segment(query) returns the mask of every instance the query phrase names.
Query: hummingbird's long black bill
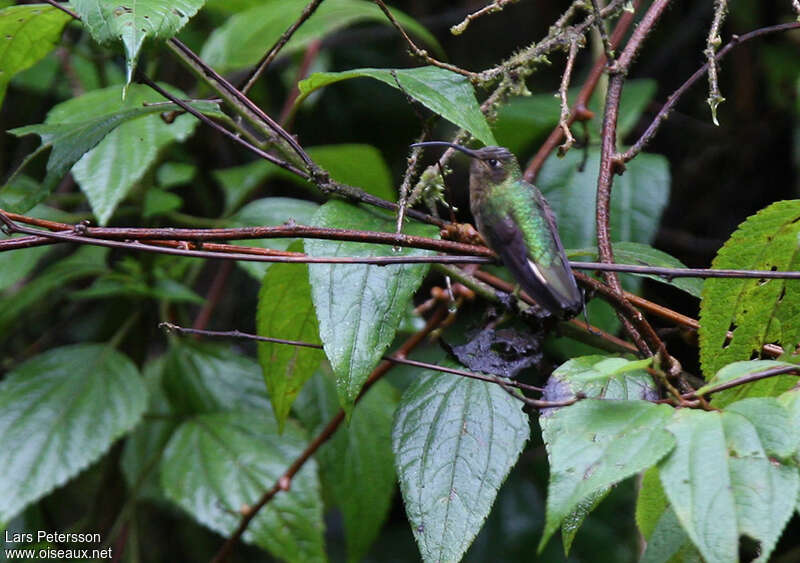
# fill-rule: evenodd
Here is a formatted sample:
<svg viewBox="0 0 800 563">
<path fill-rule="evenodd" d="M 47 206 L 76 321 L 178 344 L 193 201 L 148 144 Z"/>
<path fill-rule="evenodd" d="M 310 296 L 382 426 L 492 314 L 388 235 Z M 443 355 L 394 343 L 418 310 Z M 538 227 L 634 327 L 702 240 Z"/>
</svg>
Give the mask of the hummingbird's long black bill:
<svg viewBox="0 0 800 563">
<path fill-rule="evenodd" d="M 423 142 L 411 144 L 410 147 L 429 146 L 446 146 L 457 150 L 473 158 L 477 158 L 478 157 L 477 153 L 473 150 L 458 144 L 448 142 L 444 141 L 426 141 L 428 142 Z"/>
</svg>

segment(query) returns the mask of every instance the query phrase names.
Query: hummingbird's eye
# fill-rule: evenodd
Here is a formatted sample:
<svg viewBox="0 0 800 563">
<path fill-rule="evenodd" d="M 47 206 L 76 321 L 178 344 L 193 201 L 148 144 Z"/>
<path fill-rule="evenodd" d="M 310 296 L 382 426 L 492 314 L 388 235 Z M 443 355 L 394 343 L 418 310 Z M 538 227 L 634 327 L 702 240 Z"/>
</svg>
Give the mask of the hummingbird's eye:
<svg viewBox="0 0 800 563">
<path fill-rule="evenodd" d="M 486 162 L 488 163 L 490 167 L 494 168 L 498 168 L 499 166 L 499 161 L 495 159 L 490 159 Z"/>
</svg>

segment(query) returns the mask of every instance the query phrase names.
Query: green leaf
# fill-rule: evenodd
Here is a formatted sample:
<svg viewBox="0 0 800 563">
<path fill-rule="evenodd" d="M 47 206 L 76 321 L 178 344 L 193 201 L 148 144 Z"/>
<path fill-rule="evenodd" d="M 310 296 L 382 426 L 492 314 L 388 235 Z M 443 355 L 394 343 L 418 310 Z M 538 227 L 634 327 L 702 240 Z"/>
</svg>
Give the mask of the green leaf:
<svg viewBox="0 0 800 563">
<path fill-rule="evenodd" d="M 776 458 L 786 458 L 797 449 L 799 429 L 790 427 L 789 412 L 774 398 L 751 398 L 731 404 L 721 415 L 730 453 L 729 463 L 732 489 L 736 504 L 736 512 L 739 534 L 747 536 L 759 542 L 759 557 L 754 561 L 761 562 L 769 561 L 769 557 L 794 510 L 800 489 L 800 478 L 796 464 L 781 464 Z"/>
<path fill-rule="evenodd" d="M 643 473 L 642 480 L 637 498 L 635 518 L 638 527 L 641 532 L 644 539 L 649 540 L 657 526 L 659 520 L 662 516 L 664 511 L 668 506 L 668 502 L 660 482 L 658 468 L 655 465 Z"/>
<path fill-rule="evenodd" d="M 444 375 L 421 372 L 404 394 L 394 422 L 393 445 L 396 466 L 408 518 L 422 557 L 423 561 L 458 561 L 477 534 L 490 510 L 498 490 L 520 454 L 529 436 L 529 420 L 522 410 L 522 403 L 512 397 L 496 384 Z"/>
<path fill-rule="evenodd" d="M 390 201 L 395 201 L 397 196 L 393 184 L 391 173 L 387 164 L 380 151 L 372 145 L 362 144 L 337 144 L 335 145 L 323 145 L 309 148 L 308 153 L 317 164 L 328 171 L 333 179 L 344 184 L 360 187 L 368 193 Z"/>
<path fill-rule="evenodd" d="M 73 281 L 95 275 L 101 274 L 107 271 L 106 260 L 108 249 L 100 247 L 84 246 L 75 251 L 72 255 L 49 266 L 17 291 L 3 296 L 0 300 L 0 334 L 5 334 L 16 320 L 30 307 L 46 303 L 48 298 L 52 298 L 54 294 L 59 294 Z"/>
<path fill-rule="evenodd" d="M 253 7 L 238 13 L 213 32 L 201 51 L 201 58 L 219 71 L 248 67 L 257 63 L 264 54 L 299 17 L 308 3 L 307 0 L 263 0 Z M 361 22 L 372 22 L 390 25 L 389 20 L 375 4 L 366 0 L 325 0 L 315 12 L 295 33 L 281 51 L 282 56 L 302 50 L 310 43 L 348 26 Z M 413 19 L 399 10 L 391 9 L 393 14 L 404 28 L 441 52 L 435 37 Z"/>
<path fill-rule="evenodd" d="M 347 79 L 365 77 L 373 78 L 395 88 L 400 89 L 432 111 L 471 133 L 475 137 L 487 145 L 497 144 L 476 99 L 472 85 L 465 77 L 441 68 L 429 66 L 408 69 L 389 69 L 365 68 L 333 73 L 316 73 L 298 83 L 300 94 L 296 102 L 297 107 L 311 93 L 324 86 Z"/>
<path fill-rule="evenodd" d="M 321 447 L 316 456 L 324 489 L 343 514 L 348 561 L 361 561 L 376 538 L 389 513 L 395 484 L 394 458 L 391 445 L 391 430 L 394 411 L 398 401 L 397 393 L 387 381 L 378 381 L 355 407 L 349 424 L 339 429 L 327 443 Z M 306 386 L 297 399 L 295 409 L 304 425 L 316 434 L 338 413 L 339 409 L 335 386 L 329 378 L 318 372 Z"/>
<path fill-rule="evenodd" d="M 62 31 L 66 23 L 71 19 L 69 15 L 52 6 L 43 4 L 9 6 L 0 11 L 0 60 L 0 104 L 1 106 L 8 84 L 15 74 L 32 66 L 50 52 L 60 40 Z"/>
<path fill-rule="evenodd" d="M 230 226 L 235 227 L 266 226 L 277 226 L 292 221 L 301 225 L 309 225 L 319 205 L 313 202 L 298 199 L 279 197 L 269 197 L 256 200 L 246 205 L 237 213 L 230 218 Z M 297 239 L 287 238 L 265 239 L 243 240 L 239 244 L 284 251 Z M 239 265 L 260 283 L 271 265 L 269 263 L 239 261 Z"/>
<path fill-rule="evenodd" d="M 657 398 L 657 392 L 651 376 L 644 370 L 652 364 L 652 358 L 633 361 L 622 358 L 597 355 L 591 355 L 571 359 L 560 366 L 553 372 L 547 383 L 543 398 L 549 401 L 561 401 L 571 399 L 580 393 L 585 397 L 626 400 L 645 399 L 652 400 Z M 548 424 L 546 415 L 540 421 L 544 427 Z M 553 412 L 548 410 L 542 414 Z"/>
<path fill-rule="evenodd" d="M 767 343 L 784 344 L 792 348 L 800 341 L 800 323 L 795 322 L 800 314 L 800 280 L 721 279 L 711 278 L 704 283 L 701 301 L 699 339 L 701 364 L 706 379 L 725 365 L 738 360 L 748 360 L 760 356 L 763 345 Z M 797 243 L 800 230 L 800 200 L 789 200 L 774 203 L 743 222 L 721 249 L 711 266 L 718 269 L 800 270 L 800 248 Z M 728 330 L 733 333 L 732 339 L 726 343 Z"/>
<path fill-rule="evenodd" d="M 145 219 L 166 214 L 170 212 L 178 209 L 182 206 L 183 202 L 181 197 L 168 191 L 154 187 L 147 190 L 143 204 L 142 215 Z"/>
<path fill-rule="evenodd" d="M 773 397 L 779 395 L 793 386 L 798 380 L 796 375 L 780 375 L 745 384 L 714 394 L 712 400 L 715 407 L 721 408 L 740 399 L 748 397 Z M 747 375 L 779 367 L 800 367 L 791 363 L 769 360 L 752 360 L 736 362 L 726 365 L 715 374 L 706 385 L 699 388 L 696 393 L 700 395 L 705 394 L 708 390 L 721 384 Z"/>
<path fill-rule="evenodd" d="M 67 481 L 100 457 L 117 438 L 129 431 L 137 424 L 146 407 L 147 393 L 144 383 L 133 363 L 124 355 L 108 346 L 96 344 L 82 344 L 53 349 L 30 359 L 13 370 L 0 384 L 0 433 L 5 443 L 15 446 L 0 448 L 0 462 L 4 469 L 0 477 L 0 487 L 5 492 L 0 497 L 0 524 L 6 522 L 28 505 Z"/>
<path fill-rule="evenodd" d="M 10 251 L 0 252 L 0 294 L 7 289 L 24 279 L 32 271 L 43 256 L 50 249 L 46 246 L 21 249 Z M 5 240 L 12 238 L 0 233 L 0 240 Z"/>
<path fill-rule="evenodd" d="M 120 463 L 120 468 L 124 475 L 129 488 L 129 494 L 132 498 L 164 501 L 158 476 L 158 465 L 167 443 L 178 424 L 178 418 L 174 417 L 162 388 L 162 377 L 166 358 L 162 355 L 148 362 L 142 369 L 142 375 L 148 390 L 149 401 L 144 419 L 126 439 Z"/>
<path fill-rule="evenodd" d="M 136 85 L 131 87 L 133 94 L 130 99 L 124 102 L 113 96 L 113 88 L 89 92 L 83 96 L 59 104 L 50 111 L 45 123 L 13 129 L 8 132 L 18 136 L 34 133 L 41 137 L 42 144 L 29 159 L 47 148 L 53 147 L 47 163 L 47 173 L 41 187 L 17 206 L 24 211 L 46 198 L 62 176 L 117 127 L 128 121 L 151 114 L 178 109 L 172 104 L 141 106 L 142 101 L 164 101 L 158 94 L 148 92 L 145 86 Z M 115 163 L 103 163 L 102 172 L 124 185 L 123 180 L 131 183 L 137 181 L 145 171 L 136 166 L 149 166 L 154 157 L 144 150 L 136 153 L 137 158 L 130 169 L 126 163 L 128 158 L 117 158 Z M 104 178 L 98 174 L 87 193 L 92 203 L 97 206 L 98 217 L 109 217 L 114 205 L 125 196 L 113 193 L 114 185 L 104 183 Z M 161 123 L 171 134 L 173 139 L 187 137 L 193 126 L 181 116 L 171 126 Z M 217 113 L 216 103 L 202 102 L 192 104 L 195 108 L 206 113 Z M 132 147 L 139 143 L 138 138 L 116 143 L 109 142 L 112 149 L 117 146 Z M 142 129 L 137 125 L 131 129 L 132 134 L 142 135 Z M 164 135 L 162 131 L 149 138 L 153 143 Z M 76 175 L 89 178 L 89 169 L 84 169 Z M 109 154 L 105 149 L 98 154 Z M 159 116 L 151 116 L 156 120 L 160 121 Z"/>
<path fill-rule="evenodd" d="M 239 524 L 241 507 L 251 506 L 271 487 L 306 447 L 308 437 L 294 424 L 289 424 L 281 435 L 268 406 L 255 410 L 238 407 L 236 411 L 200 414 L 182 423 L 169 442 L 161 464 L 161 481 L 165 494 L 197 521 L 224 536 L 229 536 Z M 278 559 L 290 561 L 325 561 L 322 510 L 316 462 L 310 459 L 292 479 L 290 492 L 281 492 L 254 517 L 243 536 L 244 540 L 265 549 Z"/>
<path fill-rule="evenodd" d="M 630 133 L 639 121 L 643 113 L 647 108 L 657 92 L 657 82 L 651 79 L 627 80 L 621 96 L 619 114 L 617 122 L 617 135 L 620 141 Z M 605 94 L 598 88 L 588 104 L 589 109 L 594 112 L 595 118 L 590 121 L 593 131 L 598 138 L 601 134 L 602 119 L 605 101 Z"/>
<path fill-rule="evenodd" d="M 309 275 L 313 300 L 319 324 L 319 333 L 337 379 L 337 388 L 342 406 L 349 412 L 364 382 L 378 363 L 393 339 L 406 307 L 428 271 L 427 264 L 406 264 L 383 267 L 372 265 L 346 264 L 309 264 Z M 389 232 L 394 231 L 394 220 L 383 214 L 337 201 L 329 201 L 318 210 L 312 222 L 315 226 Z M 408 248 L 395 253 L 388 247 L 376 244 L 306 239 L 305 250 L 311 256 L 402 256 L 429 255 L 431 252 Z M 437 237 L 435 228 L 412 223 L 404 230 L 408 234 Z"/>
<path fill-rule="evenodd" d="M 678 268 L 687 268 L 682 262 L 666 253 L 645 244 L 630 242 L 619 242 L 612 245 L 616 263 L 646 266 Z M 640 274 L 645 277 L 676 287 L 696 297 L 700 298 L 703 285 L 703 280 L 699 278 L 666 278 L 658 275 Z M 588 257 L 591 261 L 598 261 L 598 254 L 596 246 L 582 249 L 567 250 L 567 255 L 571 259 Z"/>
<path fill-rule="evenodd" d="M 268 399 L 258 364 L 250 358 L 239 353 L 230 347 L 189 341 L 172 342 L 168 355 L 163 376 L 163 386 L 167 397 L 173 409 L 180 414 L 189 414 L 228 410 L 251 409 L 256 410 L 268 408 Z"/>
<path fill-rule="evenodd" d="M 674 511 L 668 506 L 662 512 L 648 539 L 645 552 L 642 556 L 640 563 L 702 563 L 702 560 L 683 529 Z"/>
<path fill-rule="evenodd" d="M 266 274 L 259 294 L 256 318 L 257 333 L 262 336 L 309 342 L 315 344 L 320 344 L 316 318 L 311 297 L 311 287 L 308 280 L 308 267 L 304 264 L 287 264 L 273 264 Z M 263 375 L 279 428 L 283 428 L 292 404 L 305 383 L 313 374 L 324 358 L 323 352 L 317 349 L 267 342 L 258 342 L 258 356 Z M 303 245 L 298 241 L 289 247 L 293 250 L 301 250 Z"/>
<path fill-rule="evenodd" d="M 124 5 L 115 0 L 72 0 L 71 5 L 81 18 L 95 40 L 100 43 L 122 42 L 126 56 L 127 83 L 130 84 L 139 54 L 145 40 L 158 39 L 168 39 L 174 36 L 204 4 L 204 0 L 139 0 Z"/>
<path fill-rule="evenodd" d="M 537 181 L 538 186 L 547 199 L 558 219 L 559 232 L 565 248 L 596 247 L 595 205 L 586 203 L 595 201 L 600 154 L 598 149 L 589 149 L 584 168 L 580 166 L 584 156 L 580 151 L 571 151 L 563 158 L 550 157 L 545 163 Z M 670 189 L 670 174 L 667 160 L 659 155 L 641 154 L 629 163 L 625 173 L 615 179 L 612 193 L 610 213 L 611 217 L 610 228 L 611 240 L 651 244 L 657 232 L 662 213 L 668 201 Z"/>
<path fill-rule="evenodd" d="M 660 476 L 664 490 L 683 528 L 708 563 L 728 563 L 738 559 L 738 538 L 735 500 L 732 488 L 731 473 L 726 446 L 721 413 L 700 411 L 689 409 L 681 409 L 676 411 L 667 429 L 676 437 L 676 446 L 670 455 L 660 465 Z"/>
<path fill-rule="evenodd" d="M 156 180 L 159 186 L 165 189 L 169 189 L 178 186 L 189 184 L 195 176 L 197 172 L 197 165 L 179 162 L 173 162 L 165 162 L 159 166 L 156 172 Z"/>
<path fill-rule="evenodd" d="M 674 410 L 670 407 L 642 401 L 583 400 L 574 405 L 560 409 L 543 424 L 543 435 L 550 459 L 550 479 L 548 491 L 546 524 L 540 545 L 540 550 L 569 514 L 587 497 L 655 464 L 675 446 L 675 439 L 663 428 Z"/>
<path fill-rule="evenodd" d="M 107 223 L 117 206 L 137 184 L 156 160 L 160 151 L 173 142 L 186 140 L 194 130 L 198 122 L 196 118 L 187 114 L 179 116 L 169 125 L 159 115 L 151 114 L 121 124 L 105 136 L 99 144 L 84 155 L 72 168 L 73 176 L 86 194 L 99 223 L 103 225 Z M 96 90 L 58 105 L 48 115 L 47 122 L 62 123 L 74 120 L 76 116 L 83 119 L 120 110 L 119 87 L 112 86 L 101 90 Z M 144 107 L 145 103 L 160 101 L 160 96 L 145 85 L 134 84 L 130 86 L 124 106 L 130 108 Z M 182 93 L 171 89 L 173 94 L 184 97 Z"/>
</svg>

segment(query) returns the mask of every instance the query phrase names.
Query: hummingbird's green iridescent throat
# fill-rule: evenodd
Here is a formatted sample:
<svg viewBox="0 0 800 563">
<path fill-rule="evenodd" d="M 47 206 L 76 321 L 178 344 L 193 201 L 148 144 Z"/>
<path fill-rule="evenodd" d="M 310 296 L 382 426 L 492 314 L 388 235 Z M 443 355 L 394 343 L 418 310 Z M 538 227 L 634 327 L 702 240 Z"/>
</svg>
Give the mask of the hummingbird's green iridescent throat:
<svg viewBox="0 0 800 563">
<path fill-rule="evenodd" d="M 494 146 L 472 149 L 444 141 L 430 141 L 414 144 L 410 146 L 448 146 L 471 157 L 470 178 L 470 207 L 478 230 L 490 248 L 498 254 L 517 282 L 542 308 L 561 319 L 571 318 L 583 309 L 583 296 L 577 285 L 559 237 L 555 216 L 541 193 L 536 187 L 524 180 L 516 157 L 507 148 Z"/>
</svg>

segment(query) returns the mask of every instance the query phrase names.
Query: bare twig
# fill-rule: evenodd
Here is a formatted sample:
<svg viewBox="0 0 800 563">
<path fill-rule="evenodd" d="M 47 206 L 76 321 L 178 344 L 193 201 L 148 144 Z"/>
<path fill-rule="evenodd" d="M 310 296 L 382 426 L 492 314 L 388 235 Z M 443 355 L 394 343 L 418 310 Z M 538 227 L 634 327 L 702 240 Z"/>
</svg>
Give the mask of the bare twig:
<svg viewBox="0 0 800 563">
<path fill-rule="evenodd" d="M 450 27 L 450 32 L 454 35 L 459 35 L 464 32 L 472 21 L 484 15 L 500 12 L 505 6 L 516 2 L 518 0 L 494 0 L 489 4 L 482 8 L 474 12 L 469 14 L 459 23 Z"/>
<path fill-rule="evenodd" d="M 323 0 L 311 0 L 308 5 L 304 8 L 298 19 L 286 30 L 276 42 L 262 58 L 248 77 L 240 91 L 244 94 L 247 94 L 253 85 L 277 56 L 280 51 L 291 38 L 295 32 L 315 11 Z"/>
<path fill-rule="evenodd" d="M 726 99 L 720 93 L 718 81 L 718 67 L 716 53 L 717 48 L 721 45 L 722 40 L 720 34 L 720 30 L 728 11 L 727 0 L 714 0 L 714 13 L 712 22 L 707 39 L 706 48 L 703 52 L 706 57 L 708 66 L 709 96 L 707 100 L 711 110 L 713 124 L 719 125 L 717 117 L 717 106 Z"/>
<path fill-rule="evenodd" d="M 641 136 L 621 157 L 623 162 L 627 162 L 634 158 L 655 135 L 662 124 L 667 118 L 669 113 L 683 94 L 709 70 L 710 66 L 707 62 L 702 66 L 674 92 L 670 95 L 655 117 Z M 769 34 L 788 31 L 800 28 L 800 22 L 792 22 L 758 29 L 739 36 L 733 36 L 730 42 L 716 53 L 715 59 L 720 60 L 730 51 L 737 46 L 751 40 Z"/>
<path fill-rule="evenodd" d="M 219 338 L 233 338 L 297 346 L 323 350 L 322 345 L 309 342 L 262 336 L 243 332 L 237 330 L 227 331 L 214 331 L 183 327 L 167 322 L 163 322 L 158 325 L 166 330 L 180 334 Z M 497 384 L 499 376 L 487 376 L 467 371 L 409 359 L 386 355 L 380 359 L 398 364 L 407 365 L 424 369 L 446 373 Z M 541 392 L 543 388 L 511 380 L 503 382 L 513 387 L 530 391 Z"/>
<path fill-rule="evenodd" d="M 559 89 L 559 93 L 561 108 L 559 123 L 565 139 L 563 144 L 559 146 L 558 152 L 559 156 L 564 156 L 569 149 L 573 146 L 575 140 L 570 129 L 569 118 L 570 120 L 570 111 L 568 97 L 568 91 L 572 75 L 575 60 L 582 40 L 582 36 L 577 36 L 571 41 L 564 72 L 562 76 L 562 80 Z"/>
<path fill-rule="evenodd" d="M 800 374 L 800 366 L 781 366 L 749 374 L 736 378 L 704 391 L 703 395 L 711 394 L 735 387 L 745 384 L 772 377 L 785 374 Z M 697 398 L 697 392 L 682 394 L 682 398 L 687 399 Z"/>
<path fill-rule="evenodd" d="M 394 16 L 382 0 L 373 0 L 376 5 L 380 8 L 392 24 L 398 31 L 409 46 L 412 53 L 426 62 L 431 65 L 448 70 L 466 77 L 472 81 L 477 82 L 479 78 L 477 73 L 471 72 L 454 65 L 440 61 L 431 56 L 427 51 L 418 47 Z"/>
<path fill-rule="evenodd" d="M 601 39 L 607 64 L 609 65 L 613 64 L 614 57 L 613 48 L 609 39 L 604 20 L 600 16 L 600 12 L 601 12 L 598 0 L 591 0 L 593 11 L 595 15 L 594 27 L 595 27 Z"/>
<path fill-rule="evenodd" d="M 583 121 L 593 118 L 593 113 L 587 109 L 587 105 L 606 67 L 606 57 L 600 57 L 595 63 L 590 72 L 573 105 L 567 125 L 571 125 L 575 121 Z M 564 132 L 559 124 L 551 133 L 532 159 L 525 171 L 524 176 L 527 181 L 533 182 L 548 156 L 556 149 L 562 139 Z M 624 36 L 634 19 L 634 13 L 639 4 L 640 0 L 634 0 L 634 12 L 625 12 L 619 19 L 611 35 L 610 42 L 612 48 L 616 48 L 622 40 Z"/>
</svg>

